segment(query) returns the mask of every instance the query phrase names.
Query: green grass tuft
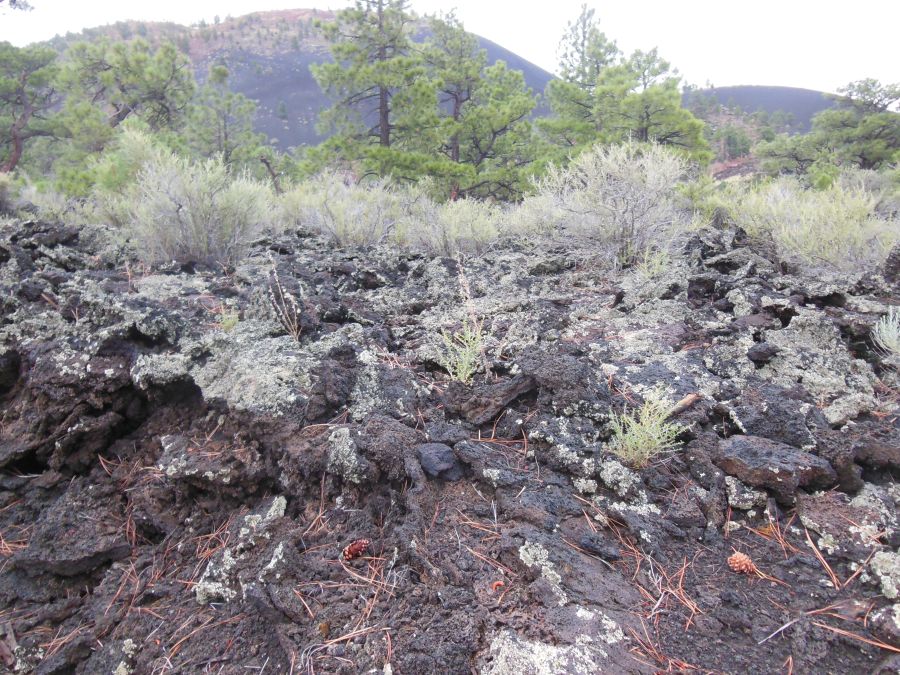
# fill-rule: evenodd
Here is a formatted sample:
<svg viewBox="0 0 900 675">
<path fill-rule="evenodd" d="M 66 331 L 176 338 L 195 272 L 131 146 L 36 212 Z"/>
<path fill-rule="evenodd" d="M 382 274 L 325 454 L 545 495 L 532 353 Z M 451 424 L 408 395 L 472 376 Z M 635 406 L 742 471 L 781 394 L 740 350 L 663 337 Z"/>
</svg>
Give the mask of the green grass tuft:
<svg viewBox="0 0 900 675">
<path fill-rule="evenodd" d="M 667 422 L 673 407 L 658 390 L 648 393 L 642 406 L 630 412 L 626 409 L 622 414 L 614 414 L 611 423 L 613 438 L 610 444 L 610 449 L 627 464 L 633 467 L 642 467 L 647 465 L 653 458 L 678 446 L 676 440 L 682 429 L 679 425 Z"/>
</svg>

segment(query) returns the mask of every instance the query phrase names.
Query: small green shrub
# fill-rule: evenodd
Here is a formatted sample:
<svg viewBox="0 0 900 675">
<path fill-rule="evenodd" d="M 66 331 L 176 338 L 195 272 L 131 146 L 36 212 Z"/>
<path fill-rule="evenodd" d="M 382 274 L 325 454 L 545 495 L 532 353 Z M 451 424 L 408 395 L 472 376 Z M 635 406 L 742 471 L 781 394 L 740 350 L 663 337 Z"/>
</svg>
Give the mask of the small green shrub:
<svg viewBox="0 0 900 675">
<path fill-rule="evenodd" d="M 666 249 L 646 248 L 638 258 L 635 264 L 636 270 L 644 277 L 648 279 L 655 279 L 661 277 L 669 267 L 672 261 L 670 253 Z"/>
<path fill-rule="evenodd" d="M 272 220 L 272 194 L 267 186 L 243 176 L 233 177 L 219 158 L 193 163 L 170 152 L 162 152 L 143 166 L 134 184 L 118 202 L 125 219 L 125 227 L 129 229 L 147 262 L 188 258 L 233 263 L 243 255 L 250 241 L 261 233 Z"/>
<path fill-rule="evenodd" d="M 896 221 L 877 215 L 876 210 L 880 197 L 869 192 L 862 186 L 845 186 L 839 180 L 828 188 L 819 190 L 805 189 L 797 178 L 785 177 L 733 196 L 728 215 L 734 223 L 754 235 L 772 237 L 785 253 L 793 254 L 810 263 L 825 263 L 841 269 L 867 269 L 881 262 L 886 256 L 894 242 L 900 240 L 900 229 Z"/>
<path fill-rule="evenodd" d="M 103 193 L 114 194 L 121 194 L 134 183 L 144 166 L 151 162 L 162 162 L 166 152 L 149 132 L 129 124 L 116 139 L 112 146 L 97 159 L 94 167 L 95 185 L 96 189 Z"/>
<path fill-rule="evenodd" d="M 626 408 L 622 414 L 614 413 L 611 422 L 613 437 L 608 447 L 627 464 L 634 467 L 645 467 L 653 458 L 676 446 L 676 439 L 681 430 L 681 426 L 667 422 L 672 410 L 672 406 L 660 391 L 654 391 L 647 394 L 641 407 L 631 412 Z"/>
<path fill-rule="evenodd" d="M 681 183 L 678 187 L 678 192 L 685 202 L 685 207 L 691 211 L 694 217 L 705 225 L 715 220 L 719 212 L 726 210 L 730 203 L 730 194 L 741 187 L 731 182 L 717 181 L 707 175 L 700 175 L 695 179 Z"/>
<path fill-rule="evenodd" d="M 463 322 L 461 330 L 452 334 L 442 330 L 443 349 L 439 362 L 452 378 L 466 384 L 470 383 L 477 370 L 483 354 L 484 344 L 483 324 L 467 318 Z"/>
<path fill-rule="evenodd" d="M 877 348 L 889 358 L 900 363 L 900 310 L 896 307 L 891 307 L 888 314 L 880 318 L 873 330 L 872 337 Z"/>
<path fill-rule="evenodd" d="M 238 311 L 222 307 L 219 316 L 218 327 L 224 332 L 230 332 L 236 328 L 240 321 L 240 315 Z"/>
<path fill-rule="evenodd" d="M 462 255 L 457 254 L 458 274 L 457 280 L 465 311 L 461 330 L 452 334 L 442 329 L 443 349 L 439 357 L 439 363 L 449 373 L 452 378 L 466 384 L 470 383 L 480 364 L 484 366 L 486 372 L 490 372 L 490 365 L 486 358 L 485 347 L 486 335 L 484 329 L 484 321 L 477 316 L 470 285 L 466 273 Z"/>
<path fill-rule="evenodd" d="M 144 167 L 152 163 L 160 164 L 167 161 L 167 153 L 149 133 L 141 129 L 128 125 L 112 145 L 95 161 L 92 171 L 95 180 L 92 194 L 100 214 L 106 221 L 119 226 L 127 226 L 133 214 L 133 201 L 136 197 L 138 178 Z"/>
</svg>

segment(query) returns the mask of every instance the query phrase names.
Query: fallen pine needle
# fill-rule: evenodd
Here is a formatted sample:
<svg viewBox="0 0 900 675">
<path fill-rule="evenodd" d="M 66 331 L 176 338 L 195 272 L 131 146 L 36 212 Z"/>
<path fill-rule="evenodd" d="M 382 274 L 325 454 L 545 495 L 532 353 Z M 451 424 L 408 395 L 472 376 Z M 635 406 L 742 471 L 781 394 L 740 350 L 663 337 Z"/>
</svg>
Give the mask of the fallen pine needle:
<svg viewBox="0 0 900 675">
<path fill-rule="evenodd" d="M 242 620 L 246 617 L 242 614 L 214 623 L 211 623 L 212 617 L 206 622 L 201 625 L 179 640 L 169 651 L 168 658 L 172 658 L 178 653 L 185 642 L 198 633 L 208 628 L 213 628 Z"/>
<path fill-rule="evenodd" d="M 793 662 L 793 656 L 789 655 L 783 664 L 783 666 L 786 670 L 785 675 L 793 675 L 793 669 L 794 671 Z"/>
<path fill-rule="evenodd" d="M 830 631 L 848 638 L 853 639 L 878 648 L 898 653 L 900 653 L 900 648 L 895 647 L 879 641 L 869 639 L 851 632 L 822 623 L 814 621 L 811 623 L 816 626 Z"/>
<path fill-rule="evenodd" d="M 816 557 L 824 568 L 836 590 L 840 590 L 843 585 L 812 540 L 807 529 L 805 529 L 805 533 L 808 544 L 812 549 Z"/>
<path fill-rule="evenodd" d="M 565 537 L 562 537 L 563 542 L 575 550 L 581 553 L 586 556 L 596 560 L 602 563 L 610 569 L 614 569 L 612 564 L 596 555 L 591 553 L 584 549 L 578 546 L 571 541 Z"/>
<path fill-rule="evenodd" d="M 468 546 L 464 547 L 475 557 L 493 566 L 513 578 L 516 578 L 518 575 L 505 565 L 474 550 Z"/>
</svg>

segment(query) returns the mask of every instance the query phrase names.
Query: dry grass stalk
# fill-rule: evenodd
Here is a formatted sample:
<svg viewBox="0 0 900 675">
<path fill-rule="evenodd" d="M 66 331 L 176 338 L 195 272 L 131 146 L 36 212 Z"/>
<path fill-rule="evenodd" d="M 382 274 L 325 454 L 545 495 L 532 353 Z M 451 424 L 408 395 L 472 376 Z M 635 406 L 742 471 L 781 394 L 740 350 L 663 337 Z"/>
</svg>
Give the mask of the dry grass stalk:
<svg viewBox="0 0 900 675">
<path fill-rule="evenodd" d="M 376 626 L 366 628 L 356 629 L 339 637 L 324 641 L 324 642 L 307 646 L 300 654 L 298 667 L 309 675 L 314 675 L 315 671 L 313 663 L 313 658 L 330 646 L 344 642 L 348 642 L 358 637 L 380 630 L 388 632 L 391 628 L 380 628 Z"/>
<path fill-rule="evenodd" d="M 807 617 L 816 616 L 827 616 L 845 621 L 855 621 L 862 617 L 864 625 L 870 612 L 876 603 L 864 603 L 857 601 L 843 601 L 821 608 L 807 611 L 787 622 L 757 644 L 761 645 Z M 787 608 L 770 600 L 774 604 L 783 611 L 788 611 Z M 814 625 L 819 625 L 835 631 L 841 630 L 813 622 Z M 859 638 L 864 641 L 864 638 Z"/>
<path fill-rule="evenodd" d="M 697 603 L 691 598 L 684 587 L 685 576 L 693 563 L 684 558 L 682 564 L 676 571 L 671 573 L 650 555 L 645 553 L 627 536 L 623 533 L 621 523 L 607 517 L 607 522 L 620 546 L 620 552 L 624 565 L 628 566 L 627 560 L 631 560 L 635 566 L 630 578 L 646 602 L 653 603 L 645 618 L 657 621 L 661 612 L 666 610 L 671 599 L 689 611 L 685 626 L 686 631 L 691 626 L 696 615 L 704 613 Z M 654 593 L 637 580 L 644 568 L 644 576 L 651 582 Z M 582 499 L 586 503 L 591 504 Z"/>
<path fill-rule="evenodd" d="M 141 589 L 140 579 L 132 561 L 125 569 L 116 592 L 110 601 L 104 612 L 104 616 L 107 616 L 112 608 L 123 594 L 126 586 L 130 583 L 134 586 L 129 600 L 124 603 L 124 609 L 123 616 L 128 614 Z"/>
<path fill-rule="evenodd" d="M 269 273 L 268 294 L 270 304 L 280 324 L 296 341 L 300 341 L 302 329 L 301 321 L 302 315 L 300 304 L 295 296 L 284 289 L 277 271 L 277 266 L 273 256 L 269 253 L 269 259 L 273 267 Z"/>
<path fill-rule="evenodd" d="M 649 569 L 647 575 L 655 586 L 658 596 L 648 616 L 649 619 L 656 619 L 659 613 L 668 606 L 668 599 L 672 598 L 688 610 L 689 614 L 685 624 L 685 630 L 689 629 L 695 616 L 703 613 L 699 606 L 687 593 L 684 587 L 684 580 L 690 564 L 685 558 L 679 569 L 670 575 L 665 568 L 650 556 L 645 554 Z M 649 599 L 653 599 L 653 595 L 644 589 L 643 594 Z M 639 584 L 639 591 L 643 588 Z"/>
<path fill-rule="evenodd" d="M 298 588 L 293 590 L 294 595 L 298 598 L 303 605 L 309 615 L 311 619 L 315 619 L 315 615 L 309 606 L 305 599 L 305 597 Z"/>
<path fill-rule="evenodd" d="M 8 536 L 0 532 L 0 557 L 8 558 L 18 551 L 22 550 L 27 547 L 31 526 L 21 527 L 13 526 L 17 533 Z"/>
<path fill-rule="evenodd" d="M 44 658 L 47 658 L 55 654 L 72 641 L 88 628 L 88 624 L 81 624 L 65 635 L 59 635 L 62 631 L 62 626 L 59 627 L 53 639 L 45 643 L 39 645 L 45 652 Z"/>
<path fill-rule="evenodd" d="M 596 555 L 580 547 L 566 537 L 561 537 L 564 543 L 574 550 L 586 556 L 596 560 L 602 563 L 610 569 L 614 569 L 611 563 Z"/>
<path fill-rule="evenodd" d="M 231 534 L 229 532 L 234 516 L 230 516 L 224 521 L 211 533 L 194 537 L 191 541 L 195 542 L 195 555 L 198 561 L 190 578 L 191 582 L 195 581 L 200 574 L 203 566 L 208 563 L 211 558 L 226 547 L 229 543 Z"/>
<path fill-rule="evenodd" d="M 303 536 L 315 535 L 323 531 L 328 532 L 327 521 L 325 514 L 325 475 L 323 474 L 320 485 L 320 497 L 318 509 L 314 517 L 312 517 L 309 524 L 303 532 Z"/>
<path fill-rule="evenodd" d="M 458 521 L 460 525 L 464 525 L 485 533 L 487 535 L 481 537 L 482 544 L 501 537 L 497 529 L 498 525 L 485 524 L 470 520 L 463 512 L 458 510 L 458 512 L 462 518 Z"/>
</svg>

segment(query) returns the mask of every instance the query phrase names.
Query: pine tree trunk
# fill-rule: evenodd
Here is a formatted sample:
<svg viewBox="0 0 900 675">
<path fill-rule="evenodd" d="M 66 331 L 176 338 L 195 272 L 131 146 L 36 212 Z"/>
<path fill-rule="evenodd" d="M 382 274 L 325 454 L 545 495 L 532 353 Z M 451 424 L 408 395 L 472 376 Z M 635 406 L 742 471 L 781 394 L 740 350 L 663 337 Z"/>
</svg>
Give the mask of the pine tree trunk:
<svg viewBox="0 0 900 675">
<path fill-rule="evenodd" d="M 386 147 L 390 147 L 390 138 L 389 93 L 386 87 L 379 87 L 379 119 L 380 145 Z"/>
<path fill-rule="evenodd" d="M 390 147 L 390 123 L 389 92 L 387 88 L 383 86 L 379 86 L 379 141 L 381 146 L 386 147 Z M 379 33 L 383 39 L 384 34 L 384 15 L 383 17 L 384 4 L 383 0 L 379 0 L 377 10 Z M 378 52 L 378 60 L 383 62 L 388 59 L 386 46 L 382 43 Z"/>
<path fill-rule="evenodd" d="M 459 163 L 460 159 L 460 145 L 458 133 L 454 133 L 450 140 L 451 149 L 451 158 L 454 163 Z M 454 97 L 454 106 L 452 116 L 453 121 L 457 123 L 461 115 L 461 102 L 458 95 Z"/>
<path fill-rule="evenodd" d="M 12 148 L 9 156 L 4 164 L 0 169 L 0 173 L 8 173 L 14 170 L 21 158 L 23 151 L 23 140 L 21 134 L 18 130 L 14 129 L 12 131 Z"/>
<path fill-rule="evenodd" d="M 9 131 L 12 147 L 9 155 L 6 161 L 0 169 L 0 172 L 7 173 L 13 171 L 19 162 L 23 153 L 25 134 L 25 129 L 33 113 L 33 108 L 23 88 L 19 93 L 24 103 L 24 109 L 22 115 L 17 119 L 15 119 Z"/>
</svg>

